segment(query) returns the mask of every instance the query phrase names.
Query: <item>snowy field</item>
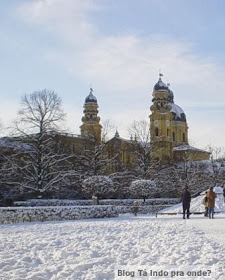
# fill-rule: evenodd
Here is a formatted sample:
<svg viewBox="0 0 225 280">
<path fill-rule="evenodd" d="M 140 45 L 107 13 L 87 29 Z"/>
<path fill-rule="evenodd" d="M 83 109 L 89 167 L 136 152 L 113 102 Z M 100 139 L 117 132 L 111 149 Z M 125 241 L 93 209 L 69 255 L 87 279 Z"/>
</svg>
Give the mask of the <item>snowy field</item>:
<svg viewBox="0 0 225 280">
<path fill-rule="evenodd" d="M 213 221 L 200 215 L 192 215 L 190 220 L 183 220 L 181 215 L 169 216 L 161 216 L 157 218 L 153 216 L 141 215 L 135 217 L 131 215 L 125 215 L 115 218 L 53 222 L 0 225 L 0 262 L 1 280 L 73 280 L 136 279 L 202 279 L 225 280 L 224 268 L 225 262 L 224 250 L 225 246 L 225 214 L 217 214 Z M 187 276 L 186 272 L 204 274 L 202 277 Z M 160 277 L 160 271 L 169 276 Z M 178 272 L 186 276 L 178 276 L 174 274 Z M 154 273 L 158 273 L 158 276 L 150 276 Z"/>
</svg>

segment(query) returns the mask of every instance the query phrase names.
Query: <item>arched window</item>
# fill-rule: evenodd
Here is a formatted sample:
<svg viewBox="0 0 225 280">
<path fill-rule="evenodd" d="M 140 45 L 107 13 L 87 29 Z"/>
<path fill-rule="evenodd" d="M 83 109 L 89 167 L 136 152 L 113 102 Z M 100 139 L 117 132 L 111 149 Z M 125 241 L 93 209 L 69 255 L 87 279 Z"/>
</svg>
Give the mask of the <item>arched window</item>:
<svg viewBox="0 0 225 280">
<path fill-rule="evenodd" d="M 158 128 L 155 128 L 155 136 L 159 136 L 159 133 Z"/>
</svg>

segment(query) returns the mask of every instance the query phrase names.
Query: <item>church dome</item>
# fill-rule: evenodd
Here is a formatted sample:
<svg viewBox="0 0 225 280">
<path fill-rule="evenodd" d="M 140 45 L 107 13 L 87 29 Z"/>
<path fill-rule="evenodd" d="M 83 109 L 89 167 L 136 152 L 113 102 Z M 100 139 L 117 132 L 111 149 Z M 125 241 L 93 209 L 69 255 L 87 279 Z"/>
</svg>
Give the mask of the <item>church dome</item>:
<svg viewBox="0 0 225 280">
<path fill-rule="evenodd" d="M 169 95 L 168 96 L 168 102 L 173 103 L 174 101 L 174 96 L 173 91 L 168 88 Z"/>
<path fill-rule="evenodd" d="M 93 90 L 94 89 L 90 88 L 90 92 L 88 96 L 86 97 L 85 102 L 86 103 L 97 103 L 97 99 L 93 94 Z"/>
<path fill-rule="evenodd" d="M 159 76 L 159 80 L 158 81 L 154 86 L 153 91 L 164 90 L 168 91 L 168 86 L 163 82 L 161 78 L 163 76 L 161 73 Z"/>
<path fill-rule="evenodd" d="M 171 112 L 173 116 L 173 120 L 177 121 L 181 121 L 186 122 L 186 116 L 182 108 L 176 104 L 174 102 L 174 96 L 173 91 L 169 88 L 170 84 L 167 84 L 168 88 L 168 94 L 169 92 L 168 98 L 168 102 L 171 107 L 170 113 Z"/>
<path fill-rule="evenodd" d="M 173 116 L 173 119 L 176 121 L 181 121 L 186 122 L 186 116 L 182 108 L 180 107 L 176 104 L 172 102 L 170 103 L 169 101 L 169 104 L 171 107 L 170 113 L 171 112 Z"/>
</svg>

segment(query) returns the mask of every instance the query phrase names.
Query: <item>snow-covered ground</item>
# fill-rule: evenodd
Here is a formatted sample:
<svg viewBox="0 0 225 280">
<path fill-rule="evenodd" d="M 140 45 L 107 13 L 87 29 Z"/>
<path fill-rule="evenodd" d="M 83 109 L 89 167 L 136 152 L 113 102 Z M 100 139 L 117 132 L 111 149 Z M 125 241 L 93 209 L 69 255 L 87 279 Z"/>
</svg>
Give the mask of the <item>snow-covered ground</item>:
<svg viewBox="0 0 225 280">
<path fill-rule="evenodd" d="M 194 279 L 202 279 L 225 280 L 224 266 L 225 262 L 225 241 L 223 237 L 225 232 L 225 214 L 216 214 L 215 220 L 193 215 L 190 220 L 183 220 L 180 215 L 154 218 L 154 216 L 140 215 L 136 217 L 127 214 L 116 218 L 98 219 L 56 222 L 32 223 L 4 225 L 0 225 L 0 280 L 64 280 L 145 279 Z M 190 273 L 206 274 L 202 277 L 192 276 L 182 276 L 182 272 L 185 274 Z M 152 277 L 152 273 L 169 273 L 164 277 Z M 177 277 L 174 273 L 181 275 Z"/>
</svg>

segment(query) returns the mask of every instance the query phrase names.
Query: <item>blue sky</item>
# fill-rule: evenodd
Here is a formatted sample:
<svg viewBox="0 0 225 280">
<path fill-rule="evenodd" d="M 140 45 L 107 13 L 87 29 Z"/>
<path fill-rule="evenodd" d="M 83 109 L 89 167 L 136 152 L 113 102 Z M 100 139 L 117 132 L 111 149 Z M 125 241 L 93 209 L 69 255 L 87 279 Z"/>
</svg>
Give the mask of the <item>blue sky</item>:
<svg viewBox="0 0 225 280">
<path fill-rule="evenodd" d="M 134 120 L 148 120 L 152 96 L 152 89 L 158 78 L 159 68 L 164 75 L 163 80 L 170 83 L 175 96 L 175 103 L 182 107 L 186 114 L 189 127 L 190 144 L 203 148 L 208 145 L 225 147 L 225 100 L 224 96 L 225 82 L 225 33 L 225 2 L 217 0 L 178 0 L 84 0 L 9 0 L 0 2 L 0 90 L 1 94 L 0 111 L 0 120 L 6 128 L 16 116 L 21 97 L 26 93 L 47 88 L 56 91 L 62 99 L 64 111 L 68 114 L 66 124 L 71 133 L 79 133 L 84 101 L 89 92 L 90 83 L 99 102 L 99 114 L 103 122 L 108 119 L 118 130 L 121 137 L 129 138 L 128 128 Z"/>
</svg>

